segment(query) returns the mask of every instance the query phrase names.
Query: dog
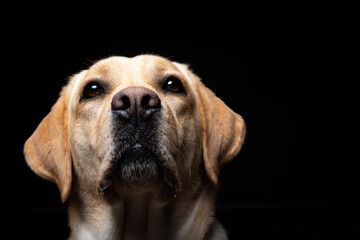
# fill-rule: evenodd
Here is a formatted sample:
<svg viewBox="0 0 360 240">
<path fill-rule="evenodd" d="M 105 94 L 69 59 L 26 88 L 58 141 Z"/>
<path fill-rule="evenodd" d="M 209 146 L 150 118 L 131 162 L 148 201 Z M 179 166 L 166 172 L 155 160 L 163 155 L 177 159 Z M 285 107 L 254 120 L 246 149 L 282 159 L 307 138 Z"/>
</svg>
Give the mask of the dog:
<svg viewBox="0 0 360 240">
<path fill-rule="evenodd" d="M 27 164 L 38 175 L 55 183 L 59 189 L 62 202 L 67 202 L 71 240 L 101 240 L 123 239 L 130 240 L 149 239 L 207 239 L 227 239 L 227 233 L 215 216 L 215 205 L 220 168 L 237 154 L 243 145 L 246 129 L 243 118 L 234 112 L 208 88 L 201 81 L 185 64 L 181 64 L 156 55 L 140 55 L 132 58 L 122 57 L 112 57 L 100 60 L 87 69 L 71 77 L 50 112 L 42 121 L 24 145 L 24 153 Z"/>
</svg>

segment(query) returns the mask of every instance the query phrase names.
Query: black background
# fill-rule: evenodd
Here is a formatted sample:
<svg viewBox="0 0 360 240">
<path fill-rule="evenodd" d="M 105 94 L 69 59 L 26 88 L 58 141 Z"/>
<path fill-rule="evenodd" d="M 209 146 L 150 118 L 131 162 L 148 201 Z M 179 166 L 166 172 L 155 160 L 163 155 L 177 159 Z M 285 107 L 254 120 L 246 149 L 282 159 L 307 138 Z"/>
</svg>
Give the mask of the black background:
<svg viewBox="0 0 360 240">
<path fill-rule="evenodd" d="M 22 151 L 23 144 L 55 102 L 62 86 L 66 84 L 68 77 L 88 67 L 95 61 L 109 56 L 118 55 L 131 57 L 144 53 L 158 54 L 176 61 L 190 64 L 191 69 L 231 108 L 244 117 L 247 125 L 247 137 L 241 153 L 221 170 L 217 215 L 229 233 L 230 239 L 324 239 L 335 236 L 341 239 L 358 238 L 360 229 L 360 206 L 358 194 L 359 178 L 355 157 L 351 153 L 351 122 L 353 112 L 354 88 L 351 84 L 352 29 L 346 23 L 320 16 L 301 27 L 291 24 L 275 31 L 272 25 L 278 25 L 265 18 L 259 21 L 266 30 L 250 29 L 237 14 L 220 11 L 215 12 L 193 11 L 171 11 L 167 9 L 150 9 L 138 11 L 106 6 L 92 12 L 79 8 L 61 9 L 54 5 L 45 9 L 16 11 L 5 23 L 6 29 L 4 49 L 9 55 L 6 59 L 6 72 L 10 76 L 1 82 L 5 97 L 3 112 L 9 124 L 3 125 L 6 138 L 1 178 L 2 186 L 2 202 L 1 215 L 6 224 L 1 227 L 13 235 L 12 239 L 66 239 L 68 235 L 66 205 L 62 205 L 56 186 L 33 174 L 25 163 Z M 286 17 L 279 22 L 288 22 Z"/>
</svg>

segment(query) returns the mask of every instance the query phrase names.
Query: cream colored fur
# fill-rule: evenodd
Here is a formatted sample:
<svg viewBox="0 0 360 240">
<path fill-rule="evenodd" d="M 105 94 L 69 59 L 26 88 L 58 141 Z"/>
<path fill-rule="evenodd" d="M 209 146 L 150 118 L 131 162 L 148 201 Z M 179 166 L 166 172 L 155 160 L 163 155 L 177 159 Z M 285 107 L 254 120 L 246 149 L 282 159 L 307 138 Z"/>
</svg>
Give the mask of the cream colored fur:
<svg viewBox="0 0 360 240">
<path fill-rule="evenodd" d="M 25 144 L 24 151 L 28 165 L 39 175 L 57 184 L 63 202 L 68 201 L 71 233 L 70 240 L 105 240 L 122 239 L 126 240 L 193 239 L 227 239 L 226 232 L 215 217 L 215 203 L 220 167 L 238 153 L 243 143 L 245 132 L 245 125 L 242 117 L 232 111 L 184 65 L 154 55 L 141 55 L 133 58 L 113 57 L 99 61 L 89 68 L 72 77 L 69 82 L 63 89 L 57 102 Z M 114 191 L 100 195 L 97 190 L 99 183 L 111 161 L 115 146 L 110 132 L 114 129 L 110 107 L 113 96 L 121 90 L 133 86 L 140 86 L 155 92 L 161 100 L 161 122 L 158 126 L 161 138 L 161 151 L 171 156 L 171 165 L 175 168 L 180 184 L 179 190 L 174 197 L 163 196 L 162 182 L 151 182 L 139 188 L 124 188 L 114 185 Z M 81 101 L 84 86 L 95 79 L 106 84 L 106 90 L 101 97 L 88 101 Z M 187 95 L 168 94 L 161 89 L 161 81 L 169 75 L 177 76 L 184 86 Z"/>
</svg>

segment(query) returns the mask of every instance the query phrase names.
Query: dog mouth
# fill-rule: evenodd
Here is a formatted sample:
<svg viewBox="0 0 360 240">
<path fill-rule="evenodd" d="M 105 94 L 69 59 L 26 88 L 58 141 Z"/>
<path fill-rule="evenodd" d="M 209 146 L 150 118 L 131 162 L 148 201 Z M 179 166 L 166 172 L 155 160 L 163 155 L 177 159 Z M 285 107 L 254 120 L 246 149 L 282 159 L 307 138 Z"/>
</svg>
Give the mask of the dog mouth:
<svg viewBox="0 0 360 240">
<path fill-rule="evenodd" d="M 161 167 L 160 162 L 148 148 L 143 145 L 139 143 L 136 143 L 126 150 L 120 160 L 118 169 L 119 173 L 114 176 L 119 177 L 121 180 L 129 184 L 136 185 L 142 185 L 154 179 L 158 179 L 158 175 L 161 171 Z"/>
<path fill-rule="evenodd" d="M 179 189 L 179 183 L 175 167 L 170 158 L 155 143 L 156 141 L 149 142 L 135 141 L 135 142 L 124 144 L 118 148 L 117 153 L 113 159 L 109 161 L 102 175 L 98 184 L 98 189 L 99 194 L 104 195 L 109 188 L 114 185 L 117 187 L 125 188 L 138 189 L 142 187 L 147 187 L 152 185 L 150 184 L 158 184 L 162 182 L 164 186 L 164 193 L 170 197 L 176 197 L 176 194 Z"/>
</svg>

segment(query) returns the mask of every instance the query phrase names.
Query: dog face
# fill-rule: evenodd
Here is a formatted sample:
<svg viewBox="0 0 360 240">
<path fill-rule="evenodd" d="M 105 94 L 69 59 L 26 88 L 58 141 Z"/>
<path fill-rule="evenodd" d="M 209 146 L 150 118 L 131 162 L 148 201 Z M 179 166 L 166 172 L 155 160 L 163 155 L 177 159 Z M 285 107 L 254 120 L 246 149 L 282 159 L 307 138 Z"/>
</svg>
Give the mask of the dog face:
<svg viewBox="0 0 360 240">
<path fill-rule="evenodd" d="M 49 114 L 44 119 L 25 145 L 25 156 L 29 165 L 37 174 L 56 183 L 60 190 L 63 202 L 68 196 L 72 186 L 72 167 L 83 191 L 104 194 L 111 189 L 120 195 L 129 194 L 140 194 L 144 192 L 151 192 L 156 196 L 174 197 L 178 191 L 185 190 L 197 181 L 203 167 L 211 183 L 216 187 L 220 166 L 235 156 L 240 149 L 244 138 L 245 128 L 243 119 L 231 110 L 207 88 L 201 83 L 200 79 L 189 70 L 186 65 L 179 64 L 157 56 L 142 55 L 132 58 L 114 57 L 99 61 L 89 68 L 72 77 Z"/>
<path fill-rule="evenodd" d="M 172 63 L 163 59 L 146 56 L 131 59 L 115 57 L 98 62 L 87 71 L 77 78 L 71 99 L 69 133 L 73 153 L 77 162 L 77 170 L 83 174 L 91 172 L 100 193 L 104 193 L 107 188 L 113 185 L 120 191 L 131 191 L 134 187 L 138 193 L 141 189 L 163 190 L 173 196 L 180 187 L 181 180 L 180 176 L 184 177 L 191 173 L 191 163 L 187 159 L 195 160 L 200 153 L 194 147 L 197 142 L 201 141 L 200 122 L 196 117 L 196 109 L 193 104 L 195 95 L 184 74 Z M 189 174 L 179 174 L 179 171 Z M 154 186 L 162 186 L 164 182 L 164 188 Z"/>
</svg>

